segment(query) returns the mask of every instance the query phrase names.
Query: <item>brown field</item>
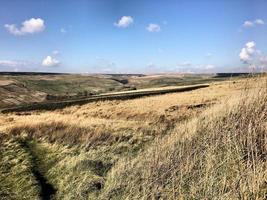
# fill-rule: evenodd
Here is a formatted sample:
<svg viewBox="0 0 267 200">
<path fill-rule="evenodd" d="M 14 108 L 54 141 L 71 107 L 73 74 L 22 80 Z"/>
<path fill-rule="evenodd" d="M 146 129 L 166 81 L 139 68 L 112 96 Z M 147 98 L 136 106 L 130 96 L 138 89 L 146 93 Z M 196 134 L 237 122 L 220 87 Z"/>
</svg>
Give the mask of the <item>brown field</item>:
<svg viewBox="0 0 267 200">
<path fill-rule="evenodd" d="M 227 80 L 232 79 L 230 73 L 225 77 L 217 77 L 216 74 L 203 75 L 167 74 L 163 75 L 123 74 L 109 74 L 111 75 L 99 74 L 92 75 L 84 74 L 55 74 L 33 73 L 0 73 L 0 109 L 39 102 L 59 101 L 73 99 L 80 99 L 94 95 L 97 95 L 105 93 L 111 93 L 125 91 L 130 91 L 142 89 L 158 88 L 162 87 L 177 86 L 192 85 L 208 83 L 215 81 Z"/>
<path fill-rule="evenodd" d="M 156 118 L 160 118 L 161 116 L 168 117 L 180 120 L 179 116 L 177 115 L 186 116 L 184 112 L 192 113 L 196 110 L 202 110 L 208 106 L 216 103 L 223 102 L 228 97 L 237 93 L 244 87 L 243 82 L 245 81 L 239 81 L 234 84 L 231 82 L 224 82 L 211 84 L 210 88 L 205 88 L 183 93 L 175 93 L 155 96 L 153 97 L 147 97 L 131 100 L 119 100 L 90 103 L 83 106 L 74 106 L 52 112 L 44 112 L 38 111 L 20 115 L 12 114 L 6 115 L 10 118 L 12 118 L 11 122 L 6 122 L 4 126 L 9 126 L 13 124 L 17 125 L 21 122 L 25 124 L 28 119 L 31 124 L 33 121 L 38 123 L 37 118 L 40 122 L 47 121 L 53 121 L 59 119 L 67 124 L 72 122 L 74 117 L 76 120 L 74 121 L 75 125 L 79 120 L 86 124 L 86 123 L 100 120 L 123 120 L 123 123 L 130 121 L 140 121 L 145 122 L 142 120 L 153 122 Z M 187 108 L 191 106 L 198 105 L 203 103 L 203 106 L 194 108 Z M 2 114 L 2 118 L 6 118 L 6 116 Z"/>
<path fill-rule="evenodd" d="M 5 199 L 35 199 L 47 195 L 56 199 L 265 199 L 267 192 L 267 167 L 266 163 L 267 149 L 266 120 L 266 77 L 258 78 L 244 79 L 211 83 L 210 87 L 185 92 L 160 95 L 128 100 L 120 100 L 95 102 L 80 106 L 73 106 L 53 111 L 38 111 L 0 114 L 0 159 L 0 194 Z"/>
</svg>

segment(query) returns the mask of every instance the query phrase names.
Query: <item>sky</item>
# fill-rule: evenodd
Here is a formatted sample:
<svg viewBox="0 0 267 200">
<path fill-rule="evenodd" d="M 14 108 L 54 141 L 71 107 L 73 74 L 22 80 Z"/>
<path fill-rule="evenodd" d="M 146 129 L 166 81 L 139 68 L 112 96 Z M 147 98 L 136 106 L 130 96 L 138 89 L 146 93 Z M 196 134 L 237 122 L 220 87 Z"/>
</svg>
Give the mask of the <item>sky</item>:
<svg viewBox="0 0 267 200">
<path fill-rule="evenodd" d="M 131 0 L 37 0 L 0 0 L 0 71 L 25 71 L 48 72 L 93 73 L 177 73 L 181 72 L 192 73 L 237 72 L 245 72 L 255 70 L 267 70 L 267 0 Z"/>
</svg>

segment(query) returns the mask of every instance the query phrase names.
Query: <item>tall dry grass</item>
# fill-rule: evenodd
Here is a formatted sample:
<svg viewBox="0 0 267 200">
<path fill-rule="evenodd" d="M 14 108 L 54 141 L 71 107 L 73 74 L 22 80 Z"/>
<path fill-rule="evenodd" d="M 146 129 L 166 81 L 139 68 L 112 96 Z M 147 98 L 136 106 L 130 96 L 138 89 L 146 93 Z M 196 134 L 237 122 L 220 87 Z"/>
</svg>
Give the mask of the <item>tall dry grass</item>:
<svg viewBox="0 0 267 200">
<path fill-rule="evenodd" d="M 5 140 L 2 136 L 0 139 L 0 199 L 3 200 L 31 199 L 39 199 L 40 188 L 37 181 L 32 173 L 32 157 L 29 152 L 21 147 L 21 144 L 16 141 L 16 139 Z"/>
<path fill-rule="evenodd" d="M 45 139 L 51 142 L 64 142 L 67 144 L 75 144 L 86 143 L 88 146 L 106 141 L 113 143 L 118 140 L 124 140 L 126 132 L 127 137 L 138 135 L 158 135 L 162 133 L 172 125 L 196 116 L 208 107 L 215 103 L 218 103 L 228 96 L 238 92 L 243 86 L 243 82 L 214 84 L 210 87 L 188 92 L 169 94 L 124 101 L 109 101 L 92 103 L 82 106 L 75 106 L 51 112 L 34 112 L 17 115 L 12 114 L 5 116 L 0 116 L 0 131 L 8 133 L 12 135 L 19 135 L 24 132 L 32 138 Z M 194 105 L 205 105 L 202 107 L 194 107 Z"/>
<path fill-rule="evenodd" d="M 9 184 L 3 184 L 7 180 L 0 176 L 0 189 L 6 191 L 6 195 L 15 194 L 14 198 L 19 200 L 19 194 L 27 188 L 27 199 L 35 198 L 39 195 L 40 187 L 31 171 L 37 166 L 39 171 L 56 190 L 55 199 L 258 199 L 262 199 L 266 192 L 266 136 L 265 132 L 266 110 L 266 86 L 258 83 L 265 80 L 261 78 L 247 82 L 226 82 L 214 84 L 210 87 L 184 93 L 170 94 L 123 101 L 111 101 L 92 103 L 81 106 L 75 106 L 51 112 L 36 112 L 4 115 L 0 115 L 0 133 L 0 142 L 7 153 L 1 154 L 0 174 L 4 171 Z M 5 165 L 11 157 L 12 168 L 6 170 Z M 13 187 L 11 183 L 23 180 L 18 187 Z M 25 149 L 21 142 L 26 143 L 29 149 Z M 230 96 L 235 98 L 227 102 L 226 98 Z M 18 154 L 18 162 L 13 161 Z M 27 185 L 23 181 L 31 179 Z M 20 152 L 25 152 L 25 156 L 21 156 Z M 12 173 L 14 168 L 19 173 Z"/>
<path fill-rule="evenodd" d="M 177 127 L 173 133 L 162 140 L 155 141 L 151 147 L 133 159 L 127 159 L 119 161 L 112 169 L 107 179 L 104 191 L 101 195 L 102 199 L 265 199 L 267 195 L 267 134 L 266 130 L 267 110 L 267 93 L 266 80 L 262 80 L 258 84 L 259 78 L 247 84 L 247 89 L 253 84 L 254 90 L 245 89 L 241 95 L 222 104 L 214 107 L 208 110 L 199 117 Z"/>
</svg>

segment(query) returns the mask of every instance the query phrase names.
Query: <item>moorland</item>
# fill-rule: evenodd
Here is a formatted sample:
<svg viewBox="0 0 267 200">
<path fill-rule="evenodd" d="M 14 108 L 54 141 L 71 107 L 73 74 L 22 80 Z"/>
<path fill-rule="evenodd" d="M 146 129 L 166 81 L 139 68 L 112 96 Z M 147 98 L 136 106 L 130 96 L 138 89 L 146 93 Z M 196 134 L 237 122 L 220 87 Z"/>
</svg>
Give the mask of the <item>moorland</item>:
<svg viewBox="0 0 267 200">
<path fill-rule="evenodd" d="M 35 95 L 64 94 L 69 91 L 81 92 L 85 90 L 97 92 L 96 88 L 102 88 L 100 93 L 125 90 L 125 85 L 136 89 L 209 83 L 209 87 L 188 91 L 171 93 L 124 100 L 109 100 L 92 102 L 82 105 L 75 105 L 53 110 L 37 110 L 0 114 L 0 199 L 264 199 L 267 194 L 267 136 L 266 132 L 267 106 L 267 81 L 265 75 L 237 77 L 207 75 L 163 76 L 139 76 L 111 75 L 79 76 L 79 82 L 76 75 L 49 75 L 42 77 L 34 75 L 5 75 L 1 78 L 2 86 L 21 84 Z M 71 89 L 66 89 L 66 81 L 71 85 Z M 17 101 L 20 93 L 11 97 Z M 6 96 L 1 93 L 3 103 Z M 47 87 L 49 81 L 54 82 Z M 20 101 L 29 103 L 27 99 Z"/>
<path fill-rule="evenodd" d="M 193 85 L 207 83 L 214 81 L 218 81 L 225 80 L 234 75 L 232 74 L 226 74 L 226 77 L 222 74 L 205 74 L 201 75 L 197 74 L 159 74 L 155 75 L 133 74 L 71 74 L 49 73 L 41 73 L 19 72 L 15 73 L 5 72 L 0 72 L 0 108 L 12 107 L 20 105 L 36 103 L 36 102 L 59 101 L 65 100 L 86 98 L 95 95 L 114 92 L 127 91 L 150 88 L 155 88 L 171 86 L 176 86 Z M 233 74 L 236 75 L 243 75 L 241 74 Z"/>
</svg>

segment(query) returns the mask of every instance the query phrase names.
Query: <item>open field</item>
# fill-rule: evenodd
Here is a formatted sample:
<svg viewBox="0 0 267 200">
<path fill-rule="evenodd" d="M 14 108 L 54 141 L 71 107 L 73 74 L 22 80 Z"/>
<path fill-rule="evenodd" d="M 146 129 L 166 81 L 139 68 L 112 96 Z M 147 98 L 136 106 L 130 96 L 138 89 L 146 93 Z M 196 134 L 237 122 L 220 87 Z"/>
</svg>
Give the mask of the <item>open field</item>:
<svg viewBox="0 0 267 200">
<path fill-rule="evenodd" d="M 154 0 L 23 0 L 0 0 L 0 178 L 0 200 L 267 200 L 267 11 L 267 0 L 178 0 L 174 1 Z"/>
<path fill-rule="evenodd" d="M 149 89 L 143 89 L 131 91 L 116 92 L 110 93 L 106 93 L 98 95 L 94 95 L 90 97 L 86 97 L 78 99 L 67 100 L 55 101 L 43 102 L 31 104 L 32 103 L 19 106 L 11 107 L 4 109 L 0 109 L 0 112 L 4 113 L 13 112 L 29 111 L 36 110 L 53 110 L 66 107 L 68 106 L 77 105 L 82 105 L 91 102 L 101 101 L 108 100 L 121 100 L 139 98 L 144 96 L 148 96 L 164 94 L 178 92 L 182 92 L 194 90 L 201 88 L 208 87 L 210 86 L 207 84 L 202 84 L 200 85 L 185 86 L 175 87 L 153 88 Z"/>
<path fill-rule="evenodd" d="M 231 78 L 232 74 L 225 74 L 228 76 L 216 76 L 216 74 L 205 75 L 175 74 L 152 75 L 132 74 L 128 75 L 110 74 L 104 75 L 98 74 L 94 75 L 80 74 L 61 74 L 39 73 L 6 73 L 2 72 L 0 75 L 0 108 L 12 107 L 26 104 L 39 102 L 60 101 L 74 99 L 81 99 L 90 97 L 93 95 L 123 91 L 130 91 L 142 89 L 176 86 L 202 84 L 231 79 L 236 79 L 235 77 Z"/>
<path fill-rule="evenodd" d="M 238 79 L 219 82 L 212 82 L 209 87 L 178 93 L 172 93 L 125 100 L 116 100 L 92 102 L 84 105 L 76 105 L 52 111 L 37 111 L 0 114 L 0 195 L 2 199 L 134 199 L 264 199 L 267 194 L 267 144 L 266 123 L 267 81 L 265 77 L 245 79 Z"/>
</svg>

